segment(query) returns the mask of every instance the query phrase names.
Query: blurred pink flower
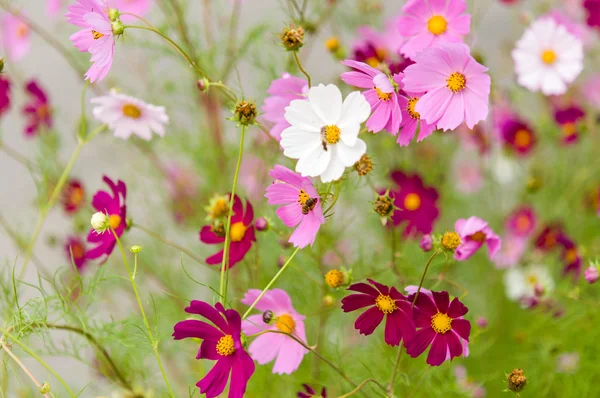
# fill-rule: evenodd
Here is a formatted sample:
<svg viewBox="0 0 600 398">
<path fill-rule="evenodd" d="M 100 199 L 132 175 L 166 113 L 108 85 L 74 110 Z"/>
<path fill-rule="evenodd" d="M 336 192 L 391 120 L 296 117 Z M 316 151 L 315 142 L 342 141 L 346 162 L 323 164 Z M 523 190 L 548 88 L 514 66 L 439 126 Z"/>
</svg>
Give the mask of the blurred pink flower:
<svg viewBox="0 0 600 398">
<path fill-rule="evenodd" d="M 62 0 L 46 0 L 46 13 L 48 16 L 55 17 L 59 12 L 62 5 Z"/>
<path fill-rule="evenodd" d="M 458 219 L 455 224 L 455 229 L 461 239 L 461 244 L 457 247 L 454 258 L 460 261 L 468 259 L 485 244 L 487 244 L 490 258 L 493 258 L 501 246 L 501 240 L 489 226 L 486 220 L 473 216 L 467 219 Z"/>
<path fill-rule="evenodd" d="M 11 104 L 11 81 L 0 74 L 0 117 L 4 115 L 10 108 Z"/>
<path fill-rule="evenodd" d="M 30 52 L 30 42 L 31 30 L 28 25 L 17 17 L 6 12 L 0 19 L 0 36 L 2 39 L 2 46 L 8 58 L 12 61 L 19 61 Z"/>
<path fill-rule="evenodd" d="M 471 194 L 479 191 L 483 186 L 484 180 L 479 159 L 472 156 L 467 156 L 467 153 L 462 151 L 458 152 L 453 163 L 453 172 L 455 184 L 457 191 L 466 194 Z"/>
<path fill-rule="evenodd" d="M 584 276 L 587 282 L 591 284 L 595 283 L 599 278 L 599 272 L 597 267 L 593 265 L 590 265 L 584 272 Z"/>
<path fill-rule="evenodd" d="M 28 95 L 28 101 L 23 108 L 23 112 L 28 120 L 24 131 L 26 136 L 29 137 L 37 135 L 41 126 L 42 127 L 51 128 L 53 123 L 52 114 L 47 94 L 41 87 L 36 80 L 31 80 L 26 83 L 25 88 Z"/>
<path fill-rule="evenodd" d="M 308 91 L 308 86 L 306 80 L 284 73 L 281 78 L 276 79 L 272 81 L 270 86 L 267 90 L 269 97 L 266 98 L 262 108 L 263 114 L 262 118 L 271 124 L 270 133 L 274 138 L 280 141 L 282 131 L 291 126 L 284 117 L 285 113 L 285 108 L 289 105 L 292 100 L 305 99 L 305 95 Z"/>
<path fill-rule="evenodd" d="M 457 365 L 454 370 L 455 375 L 457 383 L 461 389 L 469 396 L 473 398 L 481 398 L 486 396 L 486 390 L 482 386 L 477 383 L 473 381 L 467 376 L 467 372 L 466 368 L 462 365 Z"/>
<path fill-rule="evenodd" d="M 146 16 L 149 12 L 152 6 L 153 2 L 152 0 L 109 0 L 109 2 L 115 3 L 113 4 L 109 3 L 121 13 L 131 13 L 142 17 Z M 123 22 L 129 23 L 138 20 L 134 17 L 129 15 L 121 15 L 120 18 Z"/>
<path fill-rule="evenodd" d="M 528 241 L 521 237 L 509 234 L 506 234 L 501 238 L 502 246 L 493 259 L 496 268 L 503 269 L 515 267 L 520 261 L 527 247 Z"/>
<path fill-rule="evenodd" d="M 582 86 L 583 95 L 590 105 L 600 111 L 600 73 L 595 73 L 589 76 L 588 76 L 585 82 Z"/>
<path fill-rule="evenodd" d="M 576 22 L 569 16 L 563 11 L 558 9 L 553 9 L 553 10 L 541 17 L 543 18 L 547 17 L 553 19 L 556 23 L 556 24 L 564 26 L 567 30 L 570 33 L 582 41 L 585 41 L 586 35 L 586 30 L 585 26 Z"/>
<path fill-rule="evenodd" d="M 265 178 L 267 174 L 267 167 L 265 163 L 261 158 L 251 155 L 245 155 L 240 169 L 240 183 L 245 188 L 246 196 L 252 201 L 257 202 L 262 200 L 266 183 Z"/>
<path fill-rule="evenodd" d="M 577 142 L 579 138 L 579 130 L 577 125 L 579 121 L 585 118 L 585 113 L 583 109 L 576 105 L 571 105 L 569 106 L 555 109 L 554 114 L 554 118 L 556 122 L 561 128 L 562 136 L 561 140 L 564 144 L 568 144 Z"/>
<path fill-rule="evenodd" d="M 557 372 L 560 373 L 572 374 L 576 372 L 579 363 L 580 357 L 579 353 L 573 352 L 571 353 L 564 353 L 558 356 L 557 361 Z"/>
<path fill-rule="evenodd" d="M 530 237 L 537 225 L 537 219 L 535 211 L 531 206 L 521 206 L 514 210 L 508 217 L 506 223 L 506 228 L 508 233 L 517 237 L 525 238 Z"/>
</svg>

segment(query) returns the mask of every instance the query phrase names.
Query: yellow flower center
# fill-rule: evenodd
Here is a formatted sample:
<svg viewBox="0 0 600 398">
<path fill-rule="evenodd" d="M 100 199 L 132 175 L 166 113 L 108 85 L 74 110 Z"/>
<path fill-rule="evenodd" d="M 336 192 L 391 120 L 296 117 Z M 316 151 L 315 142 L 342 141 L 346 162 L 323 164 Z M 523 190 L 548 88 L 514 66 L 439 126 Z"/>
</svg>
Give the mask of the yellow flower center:
<svg viewBox="0 0 600 398">
<path fill-rule="evenodd" d="M 242 240 L 244 238 L 247 228 L 243 223 L 244 222 L 237 222 L 232 225 L 231 226 L 230 233 L 230 237 L 232 242 L 238 242 Z"/>
<path fill-rule="evenodd" d="M 431 326 L 436 333 L 440 334 L 444 334 L 451 330 L 452 319 L 446 314 L 444 314 L 439 312 L 431 318 Z"/>
<path fill-rule="evenodd" d="M 542 52 L 541 57 L 542 60 L 545 64 L 549 65 L 553 64 L 556 60 L 557 56 L 555 52 L 552 50 L 546 50 Z"/>
<path fill-rule="evenodd" d="M 223 196 L 217 196 L 212 198 L 209 204 L 205 209 L 207 211 L 209 219 L 217 219 L 223 217 L 227 215 L 229 211 L 229 199 L 227 195 Z"/>
<path fill-rule="evenodd" d="M 78 187 L 79 188 L 74 188 L 70 191 L 69 198 L 69 203 L 74 206 L 77 206 L 82 200 L 84 196 L 84 194 L 83 189 Z"/>
<path fill-rule="evenodd" d="M 123 115 L 133 119 L 138 119 L 140 118 L 142 113 L 141 109 L 137 106 L 133 104 L 128 103 L 123 105 L 122 109 Z"/>
<path fill-rule="evenodd" d="M 577 249 L 573 248 L 571 248 L 567 250 L 565 254 L 565 259 L 567 262 L 568 263 L 573 263 L 577 260 L 578 254 Z"/>
<path fill-rule="evenodd" d="M 334 269 L 329 271 L 328 271 L 325 276 L 325 280 L 328 286 L 332 288 L 336 288 L 342 285 L 344 281 L 344 276 L 342 272 L 338 270 Z"/>
<path fill-rule="evenodd" d="M 322 134 L 324 137 L 326 142 L 330 144 L 336 144 L 340 139 L 340 132 L 341 134 L 340 128 L 335 125 L 328 125 L 322 128 Z"/>
<path fill-rule="evenodd" d="M 374 68 L 377 68 L 379 65 L 379 59 L 375 57 L 370 57 L 366 59 L 366 63 L 370 66 Z"/>
<path fill-rule="evenodd" d="M 414 211 L 420 208 L 421 202 L 420 196 L 415 193 L 411 193 L 407 195 L 406 196 L 404 200 L 404 208 L 409 211 Z"/>
<path fill-rule="evenodd" d="M 103 37 L 105 35 L 101 33 L 94 30 L 92 30 L 91 32 L 94 40 L 97 40 Z"/>
<path fill-rule="evenodd" d="M 567 138 L 570 137 L 576 133 L 576 127 L 575 123 L 570 122 L 562 125 L 562 131 L 563 135 Z"/>
<path fill-rule="evenodd" d="M 24 38 L 29 32 L 29 28 L 26 24 L 22 23 L 20 23 L 16 30 L 16 34 L 18 38 Z"/>
<path fill-rule="evenodd" d="M 226 335 L 222 337 L 221 337 L 218 342 L 216 346 L 216 350 L 219 355 L 224 356 L 228 356 L 233 354 L 236 350 L 235 351 L 234 341 L 231 335 Z"/>
<path fill-rule="evenodd" d="M 288 314 L 284 314 L 279 316 L 278 316 L 275 322 L 275 326 L 281 331 L 289 334 L 293 333 L 295 329 L 295 322 L 292 317 Z"/>
<path fill-rule="evenodd" d="M 516 226 L 518 230 L 523 232 L 527 231 L 530 227 L 531 223 L 528 217 L 524 215 L 520 215 L 519 217 L 518 215 L 516 222 Z"/>
<path fill-rule="evenodd" d="M 436 16 L 433 16 L 428 20 L 427 27 L 430 32 L 435 35 L 440 35 L 446 32 L 447 28 L 447 23 L 446 19 L 442 16 L 438 15 L 434 15 Z"/>
<path fill-rule="evenodd" d="M 516 132 L 514 140 L 515 145 L 519 148 L 526 148 L 530 145 L 531 141 L 531 135 L 529 131 L 525 129 L 520 129 Z"/>
<path fill-rule="evenodd" d="M 85 253 L 84 249 L 80 246 L 82 245 L 72 245 L 71 247 L 71 251 L 74 259 L 80 259 L 84 257 Z"/>
<path fill-rule="evenodd" d="M 414 98 L 410 98 L 408 101 L 407 107 L 407 111 L 410 117 L 414 119 L 419 120 L 420 118 L 420 114 L 414 110 L 417 103 L 419 100 L 419 98 L 415 97 Z"/>
<path fill-rule="evenodd" d="M 392 93 L 388 93 L 382 92 L 379 88 L 375 88 L 377 95 L 379 99 L 385 102 L 389 101 L 391 99 Z"/>
<path fill-rule="evenodd" d="M 480 243 L 484 242 L 486 238 L 486 234 L 480 231 L 478 231 L 473 234 L 469 236 L 469 239 Z"/>
<path fill-rule="evenodd" d="M 300 190 L 298 197 L 298 201 L 301 206 L 305 205 L 306 203 L 310 198 L 310 197 L 304 190 Z"/>
<path fill-rule="evenodd" d="M 376 299 L 376 305 L 379 310 L 386 314 L 388 314 L 394 312 L 397 308 L 397 306 L 394 300 L 388 295 L 379 294 L 379 295 Z"/>
<path fill-rule="evenodd" d="M 338 38 L 334 36 L 332 36 L 325 41 L 325 48 L 331 52 L 336 52 L 340 47 L 340 43 Z"/>
<path fill-rule="evenodd" d="M 461 240 L 459 235 L 455 232 L 445 232 L 443 236 L 442 235 L 441 243 L 446 249 L 450 250 L 454 250 L 461 244 Z"/>
<path fill-rule="evenodd" d="M 448 89 L 455 93 L 460 91 L 464 89 L 466 86 L 466 77 L 462 74 L 458 72 L 456 72 L 449 75 L 451 76 L 446 79 Z"/>
<path fill-rule="evenodd" d="M 120 226 L 121 222 L 121 218 L 119 215 L 115 214 L 109 216 L 109 224 L 111 228 L 115 230 Z"/>
<path fill-rule="evenodd" d="M 537 285 L 538 281 L 538 278 L 534 275 L 528 275 L 526 279 L 528 284 L 532 286 L 533 286 Z"/>
</svg>

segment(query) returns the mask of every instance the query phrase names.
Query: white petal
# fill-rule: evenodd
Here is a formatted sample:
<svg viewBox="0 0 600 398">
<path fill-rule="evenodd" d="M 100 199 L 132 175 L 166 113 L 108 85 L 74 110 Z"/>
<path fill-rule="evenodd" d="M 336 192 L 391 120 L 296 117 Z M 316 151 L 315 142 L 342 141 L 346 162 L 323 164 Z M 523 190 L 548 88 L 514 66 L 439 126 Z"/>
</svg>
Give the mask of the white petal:
<svg viewBox="0 0 600 398">
<path fill-rule="evenodd" d="M 344 166 L 340 160 L 336 155 L 336 151 L 338 151 L 337 145 L 331 149 L 332 153 L 332 157 L 330 162 L 325 171 L 321 175 L 321 181 L 324 183 L 330 182 L 339 179 L 343 174 L 345 170 Z"/>
<path fill-rule="evenodd" d="M 338 123 L 337 123 L 340 128 L 345 125 L 346 122 L 350 121 L 357 122 L 360 124 L 364 122 L 369 118 L 371 111 L 371 107 L 364 96 L 360 92 L 356 91 L 349 94 L 344 101 L 341 114 Z"/>
<path fill-rule="evenodd" d="M 284 117 L 291 125 L 307 131 L 320 132 L 320 129 L 327 123 L 316 115 L 308 101 L 304 100 L 293 100 L 285 109 Z"/>
<path fill-rule="evenodd" d="M 361 139 L 357 139 L 354 146 L 349 146 L 342 142 L 339 142 L 335 145 L 336 149 L 336 154 L 339 159 L 344 166 L 349 167 L 353 166 L 360 158 L 366 151 L 367 147 L 365 142 Z"/>
<path fill-rule="evenodd" d="M 324 121 L 326 125 L 333 125 L 338 123 L 342 108 L 342 95 L 338 87 L 332 84 L 326 85 L 321 84 L 318 86 L 310 88 L 308 95 L 310 104 L 314 112 Z"/>
<path fill-rule="evenodd" d="M 291 158 L 296 159 L 300 158 L 317 147 L 322 145 L 320 135 L 316 133 L 306 131 L 293 126 L 282 131 L 280 144 L 284 150 L 284 155 Z"/>
<path fill-rule="evenodd" d="M 296 165 L 296 171 L 300 173 L 304 176 L 308 176 L 315 177 L 321 175 L 325 170 L 329 164 L 332 156 L 332 151 L 328 150 L 324 150 L 322 146 L 318 146 L 307 153 L 300 158 Z"/>
</svg>

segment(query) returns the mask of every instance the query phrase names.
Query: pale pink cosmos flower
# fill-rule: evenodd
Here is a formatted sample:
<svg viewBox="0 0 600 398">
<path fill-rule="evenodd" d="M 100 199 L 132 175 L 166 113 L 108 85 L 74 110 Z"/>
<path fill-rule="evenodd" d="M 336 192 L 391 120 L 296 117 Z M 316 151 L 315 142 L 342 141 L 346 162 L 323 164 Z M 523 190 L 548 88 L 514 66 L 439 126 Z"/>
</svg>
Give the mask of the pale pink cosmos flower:
<svg viewBox="0 0 600 398">
<path fill-rule="evenodd" d="M 398 101 L 402 115 L 401 129 L 398 136 L 397 143 L 401 146 L 406 146 L 413 140 L 418 128 L 419 130 L 419 134 L 417 138 L 417 142 L 421 141 L 432 134 L 436 129 L 435 123 L 430 124 L 421 119 L 421 115 L 415 111 L 415 107 L 419 100 L 425 93 L 417 93 L 404 90 L 400 93 Z"/>
<path fill-rule="evenodd" d="M 8 58 L 13 61 L 19 61 L 25 56 L 26 56 L 30 49 L 30 42 L 31 30 L 27 24 L 17 17 L 11 14 L 7 13 L 0 18 L 0 35 L 2 39 L 2 46 Z"/>
<path fill-rule="evenodd" d="M 66 16 L 68 22 L 84 29 L 70 36 L 70 38 L 76 48 L 82 52 L 90 52 L 92 65 L 85 75 L 86 79 L 89 79 L 91 83 L 102 80 L 108 73 L 112 65 L 114 54 L 115 40 L 111 22 L 108 15 L 108 7 L 104 3 L 97 0 L 77 0 L 77 3 L 69 6 Z"/>
<path fill-rule="evenodd" d="M 469 47 L 463 44 L 453 43 L 446 43 L 437 48 L 428 48 L 415 56 L 415 64 L 409 66 L 405 69 L 404 90 L 408 92 L 427 92 L 416 103 L 414 110 L 429 124 L 436 124 L 438 128 L 445 130 L 452 130 L 458 127 L 464 121 L 470 130 L 480 121 L 486 119 L 488 112 L 488 104 L 491 82 L 489 75 L 485 73 L 488 69 L 477 62 L 470 54 Z"/>
<path fill-rule="evenodd" d="M 528 240 L 519 236 L 511 234 L 506 234 L 501 238 L 502 244 L 500 249 L 496 254 L 493 259 L 496 269 L 503 269 L 512 268 L 518 265 L 527 248 Z"/>
<path fill-rule="evenodd" d="M 268 200 L 268 204 L 285 205 L 277 209 L 276 213 L 286 226 L 293 227 L 299 225 L 290 237 L 289 242 L 293 243 L 295 247 L 303 248 L 314 243 L 318 231 L 320 227 L 325 221 L 322 211 L 320 198 L 309 177 L 304 177 L 281 165 L 276 165 L 268 174 L 276 181 L 268 187 L 265 196 Z"/>
<path fill-rule="evenodd" d="M 262 200 L 266 183 L 267 167 L 263 159 L 252 155 L 245 155 L 242 162 L 240 170 L 240 184 L 244 187 L 247 198 L 252 202 L 258 202 Z"/>
<path fill-rule="evenodd" d="M 273 373 L 280 374 L 290 374 L 298 369 L 303 358 L 308 352 L 303 346 L 286 334 L 292 335 L 306 344 L 306 337 L 304 323 L 305 316 L 298 313 L 294 308 L 290 297 L 283 289 L 273 289 L 265 292 L 264 296 L 258 301 L 255 308 L 263 313 L 249 316 L 242 323 L 242 330 L 245 335 L 253 335 L 265 330 L 272 330 L 284 333 L 266 333 L 255 338 L 249 346 L 248 351 L 252 358 L 261 366 L 274 360 Z M 257 299 L 261 291 L 257 289 L 250 289 L 245 295 L 241 302 L 249 306 Z"/>
<path fill-rule="evenodd" d="M 46 13 L 48 16 L 55 17 L 58 13 L 59 12 L 62 5 L 62 1 L 60 0 L 47 0 L 46 3 Z"/>
<path fill-rule="evenodd" d="M 118 9 L 120 13 L 131 13 L 143 17 L 148 14 L 152 6 L 152 0 L 110 0 L 111 7 Z M 119 18 L 124 22 L 128 23 L 136 20 L 136 18 L 132 16 L 128 15 L 123 15 Z"/>
<path fill-rule="evenodd" d="M 587 77 L 585 83 L 582 87 L 582 91 L 584 96 L 590 105 L 600 111 L 600 73 L 596 73 Z"/>
<path fill-rule="evenodd" d="M 454 174 L 455 187 L 457 191 L 463 194 L 472 194 L 479 191 L 483 187 L 484 179 L 480 159 L 463 150 L 456 153 L 452 167 L 453 176 Z"/>
<path fill-rule="evenodd" d="M 266 90 L 270 96 L 266 98 L 262 108 L 263 114 L 262 118 L 271 124 L 270 133 L 278 142 L 281 138 L 281 132 L 291 126 L 284 117 L 285 113 L 285 108 L 289 105 L 292 100 L 303 99 L 308 91 L 308 85 L 306 80 L 284 73 L 281 78 L 276 79 L 272 81 L 270 87 Z"/>
<path fill-rule="evenodd" d="M 465 260 L 469 258 L 486 243 L 489 251 L 490 258 L 493 258 L 501 246 L 501 240 L 488 225 L 487 222 L 480 218 L 473 216 L 467 219 L 458 219 L 455 224 L 455 230 L 461 238 L 461 243 L 456 249 L 454 257 L 457 260 Z"/>
<path fill-rule="evenodd" d="M 469 33 L 471 19 L 470 15 L 464 13 L 466 9 L 466 0 L 409 0 L 402 8 L 404 14 L 398 20 L 398 27 L 400 35 L 407 39 L 399 51 L 404 55 L 412 59 L 421 51 L 442 42 L 462 42 L 465 35 Z"/>
</svg>

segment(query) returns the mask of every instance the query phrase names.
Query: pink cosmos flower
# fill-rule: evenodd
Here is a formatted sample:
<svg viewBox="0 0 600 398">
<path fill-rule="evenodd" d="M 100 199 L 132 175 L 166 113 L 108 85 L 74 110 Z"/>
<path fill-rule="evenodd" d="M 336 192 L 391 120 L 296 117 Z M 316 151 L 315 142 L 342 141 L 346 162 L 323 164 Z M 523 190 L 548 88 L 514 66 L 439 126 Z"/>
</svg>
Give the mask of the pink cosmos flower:
<svg viewBox="0 0 600 398">
<path fill-rule="evenodd" d="M 247 252 L 251 249 L 252 243 L 256 241 L 254 227 L 252 222 L 254 217 L 253 208 L 250 202 L 246 200 L 246 206 L 245 213 L 241 199 L 235 194 L 233 208 L 233 214 L 231 220 L 230 236 L 231 240 L 228 263 L 228 267 L 231 268 L 243 259 Z M 223 244 L 225 241 L 225 227 L 221 224 L 215 224 L 202 227 L 200 234 L 200 241 L 207 244 Z M 205 259 L 208 265 L 222 264 L 224 251 L 223 249 Z"/>
<path fill-rule="evenodd" d="M 68 214 L 71 215 L 75 213 L 80 210 L 83 205 L 85 201 L 85 191 L 83 186 L 80 180 L 76 179 L 71 179 L 65 186 L 63 189 L 63 193 L 61 199 L 64 211 Z"/>
<path fill-rule="evenodd" d="M 571 273 L 574 280 L 578 280 L 581 274 L 583 259 L 579 248 L 573 240 L 564 233 L 558 237 L 557 243 L 562 247 L 561 258 L 564 264 L 563 271 L 563 275 L 566 276 Z"/>
<path fill-rule="evenodd" d="M 523 238 L 529 237 L 535 229 L 537 225 L 537 219 L 534 208 L 527 206 L 521 206 L 512 212 L 509 216 L 506 222 L 506 230 L 512 235 Z"/>
<path fill-rule="evenodd" d="M 39 131 L 40 127 L 51 128 L 53 123 L 52 114 L 48 98 L 45 92 L 41 87 L 36 80 L 30 80 L 27 83 L 25 88 L 29 98 L 29 100 L 23 108 L 23 112 L 28 120 L 26 124 L 24 132 L 27 137 L 35 136 Z"/>
<path fill-rule="evenodd" d="M 195 359 L 216 360 L 215 366 L 196 384 L 202 394 L 206 394 L 206 398 L 215 398 L 221 395 L 225 388 L 228 380 L 231 376 L 228 398 L 242 398 L 245 393 L 247 384 L 256 369 L 253 360 L 245 350 L 242 342 L 241 325 L 241 318 L 238 312 L 233 309 L 225 310 L 222 304 L 217 302 L 214 307 L 205 302 L 193 300 L 185 310 L 188 314 L 198 314 L 213 324 L 193 319 L 188 319 L 177 323 L 174 327 L 173 338 L 177 340 L 188 338 L 203 339 Z"/>
<path fill-rule="evenodd" d="M 54 17 L 57 15 L 60 10 L 62 4 L 62 0 L 46 0 L 46 14 L 49 16 Z"/>
<path fill-rule="evenodd" d="M 267 291 L 254 307 L 264 313 L 252 315 L 242 322 L 242 332 L 247 335 L 253 335 L 265 330 L 271 330 L 283 332 L 294 336 L 306 344 L 306 337 L 304 323 L 305 316 L 298 313 L 294 308 L 290 297 L 283 289 L 273 289 Z M 308 350 L 293 339 L 283 334 L 273 333 L 266 333 L 255 338 L 249 346 L 248 351 L 253 359 L 260 365 L 275 361 L 272 372 L 276 374 L 290 374 L 297 370 Z M 257 289 L 250 289 L 244 296 L 241 302 L 249 306 L 257 299 L 261 292 Z"/>
<path fill-rule="evenodd" d="M 17 17 L 6 12 L 0 19 L 0 36 L 2 39 L 2 46 L 8 58 L 13 61 L 19 61 L 30 52 L 30 42 L 31 30 L 27 24 Z"/>
<path fill-rule="evenodd" d="M 554 20 L 557 24 L 565 27 L 569 33 L 573 34 L 576 37 L 583 42 L 585 41 L 586 37 L 586 30 L 585 26 L 580 24 L 576 22 L 563 11 L 558 9 L 554 9 L 550 12 L 543 16 Z"/>
<path fill-rule="evenodd" d="M 477 192 L 483 187 L 484 179 L 481 168 L 480 159 L 469 155 L 464 150 L 456 153 L 453 163 L 453 171 L 456 189 L 463 194 L 471 194 Z"/>
<path fill-rule="evenodd" d="M 101 81 L 108 73 L 112 65 L 114 54 L 115 40 L 110 19 L 109 19 L 107 7 L 97 0 L 76 0 L 78 3 L 68 6 L 68 11 L 66 15 L 68 22 L 84 29 L 70 36 L 70 38 L 76 48 L 82 52 L 89 52 L 91 55 L 91 61 L 93 64 L 84 76 L 92 83 Z"/>
<path fill-rule="evenodd" d="M 483 219 L 473 216 L 467 219 L 458 219 L 455 224 L 455 229 L 461 239 L 461 243 L 456 249 L 454 256 L 455 260 L 465 260 L 469 258 L 485 244 L 487 244 L 491 260 L 501 247 L 501 240 L 488 225 Z"/>
<path fill-rule="evenodd" d="M 414 57 L 416 63 L 405 69 L 404 90 L 410 92 L 427 92 L 419 100 L 415 106 L 415 111 L 429 124 L 436 124 L 439 129 L 452 130 L 458 127 L 464 121 L 471 130 L 477 122 L 486 119 L 488 112 L 488 103 L 491 81 L 489 76 L 485 73 L 488 69 L 477 62 L 470 54 L 469 47 L 463 44 L 451 43 L 446 43 L 437 48 L 428 48 Z"/>
<path fill-rule="evenodd" d="M 0 118 L 10 109 L 11 103 L 11 84 L 10 80 L 6 78 L 2 75 L 0 75 Z"/>
<path fill-rule="evenodd" d="M 425 289 L 421 289 L 415 303 L 413 311 L 415 324 L 418 329 L 414 338 L 407 346 L 407 354 L 414 358 L 420 356 L 427 348 L 431 346 L 426 362 L 432 366 L 439 366 L 445 361 L 461 356 L 468 357 L 468 344 L 471 328 L 470 322 L 462 317 L 469 311 L 456 297 L 450 302 L 448 291 L 435 292 Z M 408 299 L 411 303 L 415 298 L 417 287 L 410 286 L 405 289 L 409 294 Z"/>
<path fill-rule="evenodd" d="M 281 132 L 291 126 L 284 117 L 285 113 L 285 108 L 289 105 L 292 100 L 305 99 L 305 95 L 308 91 L 307 81 L 284 72 L 281 78 L 276 79 L 272 81 L 270 86 L 267 91 L 270 96 L 266 98 L 262 108 L 264 120 L 272 124 L 270 134 L 279 141 L 281 138 Z"/>
<path fill-rule="evenodd" d="M 119 179 L 116 185 L 108 176 L 103 176 L 103 180 L 109 187 L 112 193 L 102 190 L 98 191 L 94 196 L 92 201 L 92 205 L 96 211 L 101 212 L 107 215 L 109 220 L 109 225 L 120 239 L 127 226 L 125 199 L 126 201 L 127 189 L 125 183 Z M 111 230 L 106 231 L 103 233 L 98 233 L 92 228 L 87 237 L 87 241 L 96 246 L 86 252 L 86 259 L 96 259 L 104 256 L 104 261 L 110 256 L 116 244 L 116 240 Z"/>
<path fill-rule="evenodd" d="M 381 33 L 369 26 L 362 26 L 357 29 L 358 38 L 352 45 L 352 59 L 359 62 L 365 63 L 374 68 L 381 68 L 385 64 L 392 74 L 403 72 L 404 68 L 413 62 L 408 59 L 404 59 L 400 54 L 399 50 L 405 40 L 398 32 L 397 26 L 399 17 L 395 16 L 388 19 L 385 23 L 385 31 Z"/>
<path fill-rule="evenodd" d="M 152 6 L 152 0 L 111 0 L 114 4 L 114 8 L 118 9 L 122 13 L 131 13 L 143 17 L 148 14 Z M 137 20 L 135 17 L 128 15 L 121 15 L 120 18 L 123 22 L 129 23 Z"/>
<path fill-rule="evenodd" d="M 600 73 L 595 73 L 588 77 L 583 85 L 582 89 L 583 95 L 589 104 L 597 109 L 600 109 Z"/>
<path fill-rule="evenodd" d="M 372 67 L 364 63 L 351 60 L 346 60 L 341 63 L 356 70 L 354 71 L 341 73 L 341 77 L 344 82 L 353 86 L 368 89 L 362 93 L 370 104 L 372 113 L 367 121 L 366 125 L 369 131 L 376 133 L 385 130 L 393 135 L 397 135 L 402 119 L 402 115 L 398 101 L 399 97 L 394 86 L 387 75 Z M 397 74 L 392 77 L 397 84 L 400 83 L 403 74 Z"/>
<path fill-rule="evenodd" d="M 470 379 L 467 375 L 467 371 L 465 367 L 461 365 L 456 366 L 454 371 L 457 383 L 462 391 L 470 397 L 475 398 L 481 398 L 486 396 L 486 391 L 484 387 Z"/>
<path fill-rule="evenodd" d="M 509 233 L 501 237 L 502 245 L 500 249 L 493 258 L 493 261 L 497 269 L 503 269 L 515 267 L 520 261 L 527 248 L 528 241 L 525 238 L 513 235 Z"/>
<path fill-rule="evenodd" d="M 407 39 L 405 43 L 400 50 L 402 54 L 414 60 L 416 55 L 423 50 L 441 42 L 462 42 L 464 36 L 469 33 L 471 19 L 470 15 L 464 13 L 466 9 L 466 0 L 410 0 L 401 8 L 405 15 L 401 16 L 398 21 L 399 34 Z"/>
<path fill-rule="evenodd" d="M 589 284 L 593 284 L 594 283 L 599 279 L 600 275 L 600 274 L 597 267 L 593 265 L 590 265 L 584 272 L 584 276 L 586 280 Z"/>
<path fill-rule="evenodd" d="M 318 231 L 320 227 L 325 221 L 322 211 L 321 204 L 321 200 L 309 177 L 304 177 L 281 165 L 276 165 L 268 174 L 276 181 L 268 187 L 265 196 L 268 200 L 268 204 L 285 205 L 277 209 L 276 213 L 286 226 L 293 227 L 299 225 L 291 236 L 289 241 L 297 247 L 303 248 L 314 243 Z"/>
<path fill-rule="evenodd" d="M 88 259 L 86 257 L 86 246 L 84 241 L 78 237 L 69 236 L 65 244 L 65 250 L 67 258 L 69 262 L 73 261 L 78 270 L 82 270 L 84 267 Z"/>
<path fill-rule="evenodd" d="M 406 146 L 413 140 L 418 128 L 419 130 L 419 134 L 417 138 L 417 142 L 421 141 L 432 134 L 436 129 L 435 123 L 431 124 L 422 119 L 419 113 L 415 111 L 415 107 L 420 99 L 425 93 L 408 92 L 405 90 L 400 93 L 398 100 L 402 116 L 402 120 L 400 126 L 401 129 L 398 135 L 397 143 L 401 146 Z"/>
<path fill-rule="evenodd" d="M 564 144 L 568 144 L 577 142 L 579 137 L 579 133 L 577 125 L 579 121 L 585 118 L 585 113 L 583 109 L 575 104 L 564 108 L 555 109 L 554 116 L 556 123 L 560 126 L 562 134 L 562 141 Z"/>
</svg>

